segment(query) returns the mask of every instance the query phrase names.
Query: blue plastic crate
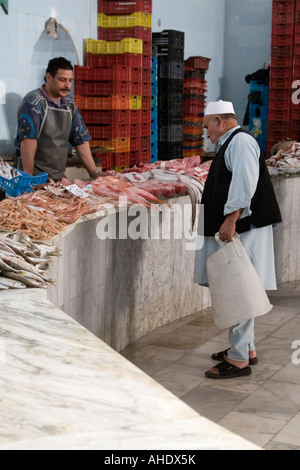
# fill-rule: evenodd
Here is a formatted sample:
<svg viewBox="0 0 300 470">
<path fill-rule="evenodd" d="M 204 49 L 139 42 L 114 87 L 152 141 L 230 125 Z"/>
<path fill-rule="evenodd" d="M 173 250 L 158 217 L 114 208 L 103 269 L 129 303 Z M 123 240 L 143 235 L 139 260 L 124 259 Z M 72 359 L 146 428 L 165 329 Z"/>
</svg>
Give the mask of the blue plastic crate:
<svg viewBox="0 0 300 470">
<path fill-rule="evenodd" d="M 0 188 L 8 195 L 12 197 L 17 197 L 23 194 L 32 192 L 34 187 L 40 184 L 46 183 L 48 178 L 48 173 L 42 173 L 37 176 L 32 176 L 25 173 L 19 170 L 20 176 L 18 176 L 9 180 L 3 177 L 0 177 Z"/>
<path fill-rule="evenodd" d="M 153 163 L 157 161 L 158 161 L 158 144 L 156 143 L 157 144 L 152 144 L 151 147 L 151 163 Z"/>
<path fill-rule="evenodd" d="M 151 98 L 151 107 L 153 108 L 157 108 L 158 106 L 158 95 L 152 95 Z"/>
<path fill-rule="evenodd" d="M 158 125 L 158 107 L 152 107 L 151 110 L 151 122 L 153 122 L 157 121 L 157 127 Z"/>
<path fill-rule="evenodd" d="M 154 144 L 158 142 L 158 129 L 156 130 L 151 131 L 151 144 L 154 143 Z"/>
<path fill-rule="evenodd" d="M 158 82 L 152 82 L 152 95 L 158 95 Z"/>
</svg>

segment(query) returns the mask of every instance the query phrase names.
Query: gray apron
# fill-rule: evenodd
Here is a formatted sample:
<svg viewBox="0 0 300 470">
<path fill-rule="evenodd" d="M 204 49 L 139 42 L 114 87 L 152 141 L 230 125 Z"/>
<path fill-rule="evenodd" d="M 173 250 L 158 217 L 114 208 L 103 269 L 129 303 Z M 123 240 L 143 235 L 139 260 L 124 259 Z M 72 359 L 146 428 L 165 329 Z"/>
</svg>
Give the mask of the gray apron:
<svg viewBox="0 0 300 470">
<path fill-rule="evenodd" d="M 56 181 L 61 180 L 64 176 L 67 162 L 68 152 L 68 140 L 72 124 L 72 118 L 71 111 L 57 108 L 50 108 L 47 104 L 47 107 L 44 118 L 39 137 L 37 149 L 35 156 L 34 167 L 34 176 L 36 176 L 43 172 L 48 173 L 49 177 Z"/>
</svg>

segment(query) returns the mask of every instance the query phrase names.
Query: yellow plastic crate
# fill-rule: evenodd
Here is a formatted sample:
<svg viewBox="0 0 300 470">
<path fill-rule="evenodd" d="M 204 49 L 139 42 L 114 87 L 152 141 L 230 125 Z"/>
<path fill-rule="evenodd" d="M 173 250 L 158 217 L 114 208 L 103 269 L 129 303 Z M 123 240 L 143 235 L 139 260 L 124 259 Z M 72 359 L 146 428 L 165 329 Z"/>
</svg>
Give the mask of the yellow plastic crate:
<svg viewBox="0 0 300 470">
<path fill-rule="evenodd" d="M 142 96 L 130 96 L 130 109 L 133 110 L 141 110 L 142 108 Z"/>
<path fill-rule="evenodd" d="M 98 27 L 110 29 L 120 28 L 121 29 L 138 27 L 139 26 L 147 28 L 152 28 L 152 15 L 148 13 L 142 12 L 136 12 L 129 15 L 115 16 L 107 15 L 103 13 L 98 13 Z"/>
<path fill-rule="evenodd" d="M 143 54 L 143 40 L 132 38 L 126 38 L 121 41 L 109 41 L 89 39 L 85 40 L 85 53 L 91 53 L 97 55 L 115 55 L 129 53 L 139 54 Z"/>
</svg>

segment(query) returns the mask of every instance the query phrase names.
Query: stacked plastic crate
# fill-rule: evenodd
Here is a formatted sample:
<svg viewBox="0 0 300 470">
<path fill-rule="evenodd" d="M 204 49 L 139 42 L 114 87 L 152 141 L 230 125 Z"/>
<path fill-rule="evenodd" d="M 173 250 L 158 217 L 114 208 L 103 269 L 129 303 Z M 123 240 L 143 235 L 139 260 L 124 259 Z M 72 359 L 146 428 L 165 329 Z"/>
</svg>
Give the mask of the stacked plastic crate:
<svg viewBox="0 0 300 470">
<path fill-rule="evenodd" d="M 86 66 L 76 67 L 75 72 L 75 98 L 92 137 L 91 147 L 103 146 L 114 148 L 114 152 L 100 155 L 103 169 L 119 169 L 143 162 L 149 162 L 151 158 L 151 95 L 152 91 L 151 80 L 152 54 L 152 0 L 132 0 L 128 1 L 98 0 L 98 40 L 86 39 Z"/>
<path fill-rule="evenodd" d="M 182 158 L 183 142 L 183 91 L 184 69 L 184 42 L 185 36 L 183 32 L 172 30 L 166 30 L 159 33 L 153 33 L 153 43 L 157 46 L 158 64 L 158 156 L 159 160 L 168 160 L 176 158 Z"/>
<path fill-rule="evenodd" d="M 158 64 L 157 49 L 156 45 L 153 45 L 152 50 L 152 92 L 151 115 L 151 163 L 157 162 L 158 158 Z"/>
<path fill-rule="evenodd" d="M 293 80 L 294 47 L 295 25 L 295 14 L 296 0 L 273 0 L 272 29 L 271 58 L 269 100 L 268 135 L 267 156 L 269 156 L 272 148 L 280 139 L 285 139 L 291 136 L 290 129 L 291 125 L 292 97 L 292 92 L 291 88 Z"/>
<path fill-rule="evenodd" d="M 211 59 L 199 56 L 195 57 L 191 57 L 185 61 L 184 74 L 184 87 L 183 108 L 184 112 L 183 145 L 183 157 L 189 157 L 202 155 L 203 150 L 203 114 L 206 104 L 206 98 L 205 94 L 207 89 L 207 82 L 205 79 L 206 73 L 209 67 L 209 63 Z"/>
</svg>

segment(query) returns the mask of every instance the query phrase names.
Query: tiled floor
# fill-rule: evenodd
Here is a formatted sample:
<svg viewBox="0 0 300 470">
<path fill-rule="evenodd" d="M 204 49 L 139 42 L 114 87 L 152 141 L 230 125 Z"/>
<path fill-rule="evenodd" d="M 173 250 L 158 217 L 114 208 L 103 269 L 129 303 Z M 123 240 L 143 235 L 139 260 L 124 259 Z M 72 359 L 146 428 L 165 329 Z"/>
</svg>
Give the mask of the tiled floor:
<svg viewBox="0 0 300 470">
<path fill-rule="evenodd" d="M 163 327 L 147 335 L 128 347 L 121 353 L 128 359 L 202 415 L 267 450 L 300 450 L 300 282 L 281 285 L 277 292 L 270 293 L 270 299 L 274 307 L 271 313 L 256 320 L 256 341 L 259 364 L 252 367 L 252 376 L 222 381 L 207 379 L 203 373 L 217 363 L 210 359 L 211 354 L 228 347 L 227 332 L 218 330 L 214 327 L 210 309 Z"/>
</svg>

